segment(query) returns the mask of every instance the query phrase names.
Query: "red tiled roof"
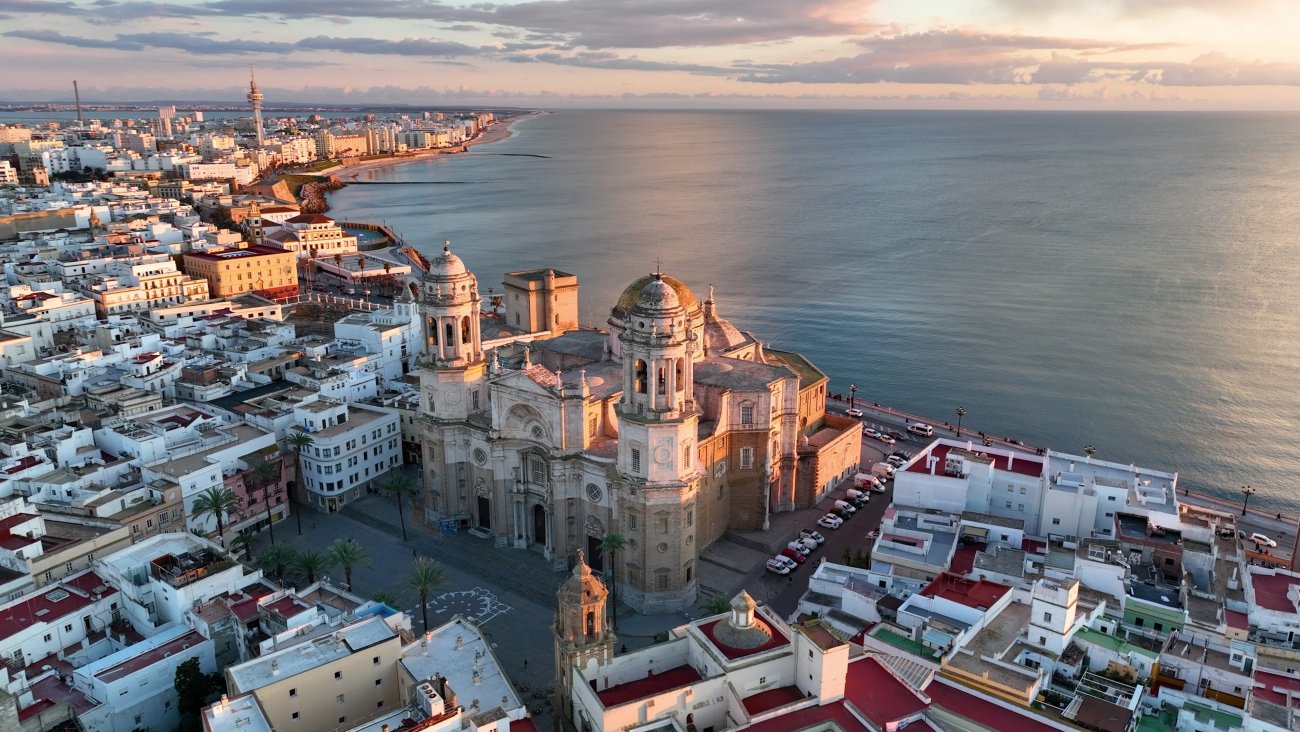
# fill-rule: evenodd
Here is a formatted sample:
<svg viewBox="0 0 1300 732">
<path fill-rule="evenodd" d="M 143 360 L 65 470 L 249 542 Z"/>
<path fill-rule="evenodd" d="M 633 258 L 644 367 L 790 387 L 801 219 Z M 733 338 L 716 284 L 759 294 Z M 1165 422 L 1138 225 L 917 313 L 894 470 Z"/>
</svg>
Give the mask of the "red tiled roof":
<svg viewBox="0 0 1300 732">
<path fill-rule="evenodd" d="M 1254 694 L 1270 702 L 1284 706 L 1288 705 L 1287 696 L 1300 697 L 1300 678 L 1284 674 L 1268 672 L 1257 668 L 1254 675 Z"/>
<path fill-rule="evenodd" d="M 281 617 L 288 618 L 295 616 L 310 609 L 310 607 L 302 603 L 294 595 L 288 595 L 271 603 L 267 603 L 264 607 L 268 610 L 275 613 Z"/>
<path fill-rule="evenodd" d="M 761 692 L 742 699 L 747 712 L 752 716 L 804 699 L 804 695 L 796 686 L 787 686 Z"/>
<path fill-rule="evenodd" d="M 849 664 L 846 679 L 845 696 L 877 727 L 884 728 L 891 723 L 923 711 L 928 706 L 928 700 L 922 698 L 909 686 L 900 681 L 873 656 L 866 656 Z"/>
<path fill-rule="evenodd" d="M 95 572 L 87 572 L 53 586 L 48 586 L 39 593 L 33 594 L 0 610 L 0 639 L 8 638 L 34 624 L 53 622 L 78 611 L 94 603 L 92 591 L 101 586 L 104 597 L 116 594 L 117 590 L 107 585 Z M 50 599 L 50 595 L 60 591 L 67 596 L 55 601 Z M 65 586 L 80 590 L 86 596 L 67 590 Z"/>
<path fill-rule="evenodd" d="M 751 648 L 736 648 L 725 644 L 716 637 L 715 628 L 729 621 L 725 618 L 700 626 L 700 629 L 716 648 L 724 654 L 730 660 L 740 659 L 783 646 L 788 645 L 788 639 L 777 629 L 769 624 L 760 616 L 756 614 L 755 621 L 764 624 L 771 633 L 770 639 L 764 644 Z"/>
<path fill-rule="evenodd" d="M 845 707 L 841 701 L 822 706 L 813 706 L 770 718 L 746 728 L 748 732 L 787 732 L 804 728 L 823 722 L 833 722 L 846 732 L 868 731 L 867 727 Z"/>
<path fill-rule="evenodd" d="M 333 223 L 334 219 L 318 214 L 301 214 L 288 219 L 286 223 Z"/>
<path fill-rule="evenodd" d="M 1294 613 L 1296 609 L 1295 605 L 1288 597 L 1288 590 L 1293 585 L 1300 585 L 1300 579 L 1291 576 L 1280 572 L 1274 575 L 1251 572 L 1249 576 L 1257 604 L 1262 607 L 1269 610 Z"/>
<path fill-rule="evenodd" d="M 700 681 L 701 677 L 695 669 L 687 664 L 636 680 L 610 687 L 598 693 L 598 697 L 603 705 L 607 708 L 655 695 Z"/>
<path fill-rule="evenodd" d="M 1040 458 L 1019 453 L 1010 458 L 1006 455 L 986 451 L 977 446 L 970 451 L 985 455 L 993 461 L 994 469 L 1034 477 L 1042 476 L 1044 464 Z M 933 455 L 937 460 L 934 470 L 936 475 L 942 475 L 947 454 L 951 449 L 966 449 L 936 442 L 928 451 L 922 453 L 908 468 L 908 472 L 930 474 L 927 455 Z"/>
<path fill-rule="evenodd" d="M 943 598 L 973 608 L 990 608 L 1011 589 L 1008 586 L 982 579 L 973 581 L 952 573 L 943 573 L 930 582 L 921 592 L 922 596 Z"/>
<path fill-rule="evenodd" d="M 1014 730 L 1018 732 L 1056 732 L 1057 728 L 1036 720 L 1034 715 L 1027 710 L 1022 712 L 1007 708 L 969 692 L 942 678 L 937 678 L 926 689 L 927 694 L 931 697 L 932 703 L 993 730 Z"/>
<path fill-rule="evenodd" d="M 173 640 L 107 668 L 95 674 L 96 678 L 105 683 L 111 683 L 148 667 L 159 661 L 172 655 L 205 642 L 207 639 L 196 631 L 190 630 Z"/>
</svg>

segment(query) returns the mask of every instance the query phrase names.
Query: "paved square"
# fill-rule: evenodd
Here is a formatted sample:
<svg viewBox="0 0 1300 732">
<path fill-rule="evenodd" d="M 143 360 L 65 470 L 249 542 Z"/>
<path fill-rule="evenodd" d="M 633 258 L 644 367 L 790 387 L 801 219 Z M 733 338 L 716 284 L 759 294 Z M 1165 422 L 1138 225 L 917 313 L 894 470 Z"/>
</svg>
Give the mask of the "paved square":
<svg viewBox="0 0 1300 732">
<path fill-rule="evenodd" d="M 474 621 L 481 626 L 496 617 L 510 611 L 511 607 L 500 602 L 492 592 L 480 587 L 465 590 L 445 592 L 429 600 L 430 620 L 432 625 L 442 624 L 458 614 Z"/>
</svg>

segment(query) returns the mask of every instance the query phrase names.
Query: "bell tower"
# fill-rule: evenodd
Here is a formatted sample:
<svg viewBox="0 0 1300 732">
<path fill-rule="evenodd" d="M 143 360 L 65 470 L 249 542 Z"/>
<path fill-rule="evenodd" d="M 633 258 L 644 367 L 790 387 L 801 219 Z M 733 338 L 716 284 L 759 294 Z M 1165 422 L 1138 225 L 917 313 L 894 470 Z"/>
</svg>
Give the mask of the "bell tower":
<svg viewBox="0 0 1300 732">
<path fill-rule="evenodd" d="M 557 708 L 562 716 L 572 724 L 572 706 L 571 701 L 573 670 L 577 668 L 587 671 L 612 660 L 616 637 L 608 625 L 606 615 L 607 588 L 591 571 L 580 549 L 572 575 L 557 591 L 558 608 L 553 629 L 555 644 L 555 692 L 557 696 Z"/>
</svg>

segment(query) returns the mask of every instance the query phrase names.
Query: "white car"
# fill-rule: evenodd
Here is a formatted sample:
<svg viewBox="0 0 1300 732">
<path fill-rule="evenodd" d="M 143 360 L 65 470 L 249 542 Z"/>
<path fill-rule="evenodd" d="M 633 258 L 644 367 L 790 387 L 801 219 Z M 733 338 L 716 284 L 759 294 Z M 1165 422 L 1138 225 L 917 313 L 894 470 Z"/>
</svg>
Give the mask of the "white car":
<svg viewBox="0 0 1300 732">
<path fill-rule="evenodd" d="M 824 536 L 818 531 L 810 529 L 801 529 L 799 533 L 801 539 L 810 539 L 814 541 L 818 544 L 823 544 L 825 540 Z"/>
<path fill-rule="evenodd" d="M 863 431 L 865 436 L 875 439 L 879 439 L 881 435 L 879 431 L 873 428 L 869 427 L 864 427 Z"/>
<path fill-rule="evenodd" d="M 896 440 L 891 436 L 887 434 L 879 433 L 876 435 L 876 439 L 885 444 L 891 446 L 896 444 Z"/>
<path fill-rule="evenodd" d="M 782 554 L 777 554 L 771 561 L 781 562 L 787 567 L 789 571 L 793 571 L 799 567 L 798 563 L 793 559 Z"/>
<path fill-rule="evenodd" d="M 1266 546 L 1270 548 L 1275 548 L 1279 545 L 1276 541 L 1265 535 L 1258 533 L 1252 533 L 1248 539 L 1258 546 Z"/>
<path fill-rule="evenodd" d="M 818 520 L 817 525 L 823 528 L 834 529 L 839 529 L 843 524 L 843 520 L 838 517 L 831 514 L 826 514 Z"/>
<path fill-rule="evenodd" d="M 791 568 L 783 561 L 778 561 L 778 559 L 787 559 L 783 557 L 778 557 L 767 560 L 766 565 L 766 569 L 771 572 L 781 575 L 787 575 L 791 572 Z"/>
<path fill-rule="evenodd" d="M 864 416 L 864 412 L 862 410 L 855 408 L 851 408 L 846 410 L 845 414 L 850 417 L 857 418 L 861 418 Z"/>
</svg>

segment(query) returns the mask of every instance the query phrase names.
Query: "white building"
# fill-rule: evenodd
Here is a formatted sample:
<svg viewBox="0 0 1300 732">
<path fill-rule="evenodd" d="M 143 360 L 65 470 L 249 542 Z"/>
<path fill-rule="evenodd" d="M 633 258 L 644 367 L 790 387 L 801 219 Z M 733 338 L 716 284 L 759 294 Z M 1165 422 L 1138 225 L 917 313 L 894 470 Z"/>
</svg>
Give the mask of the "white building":
<svg viewBox="0 0 1300 732">
<path fill-rule="evenodd" d="M 46 656 L 57 654 L 67 649 L 79 647 L 95 634 L 105 631 L 122 611 L 125 600 L 108 579 L 93 571 L 88 570 L 68 577 L 0 607 L 0 655 L 22 667 Z"/>
<path fill-rule="evenodd" d="M 313 444 L 302 452 L 302 468 L 308 502 L 316 508 L 334 511 L 343 507 L 348 501 L 360 498 L 362 489 L 395 467 L 402 465 L 401 433 L 398 413 L 355 404 L 351 405 L 326 399 L 296 405 L 293 420 L 313 438 Z"/>
<path fill-rule="evenodd" d="M 177 626 L 78 668 L 72 676 L 73 687 L 101 706 L 79 717 L 80 727 L 87 732 L 128 732 L 139 729 L 166 730 L 175 728 L 180 719 L 174 684 L 176 668 L 182 663 L 197 657 L 202 673 L 216 672 L 213 643 L 195 631 L 182 626 Z"/>
</svg>

